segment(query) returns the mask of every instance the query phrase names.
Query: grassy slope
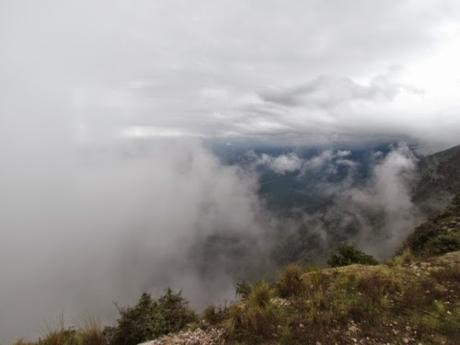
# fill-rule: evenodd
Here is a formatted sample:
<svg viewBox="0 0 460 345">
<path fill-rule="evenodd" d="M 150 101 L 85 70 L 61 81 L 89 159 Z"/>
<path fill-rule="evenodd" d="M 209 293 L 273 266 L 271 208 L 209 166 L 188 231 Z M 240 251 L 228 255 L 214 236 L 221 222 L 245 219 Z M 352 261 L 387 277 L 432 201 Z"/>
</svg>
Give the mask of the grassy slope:
<svg viewBox="0 0 460 345">
<path fill-rule="evenodd" d="M 432 218 L 417 228 L 405 243 L 403 253 L 387 263 L 375 266 L 353 265 L 337 268 L 324 269 L 303 273 L 299 268 L 291 267 L 273 284 L 262 283 L 254 287 L 251 293 L 239 303 L 222 312 L 221 321 L 213 324 L 227 330 L 227 342 L 251 344 L 257 343 L 306 344 L 387 344 L 460 344 L 460 194 L 444 212 Z"/>
<path fill-rule="evenodd" d="M 372 266 L 354 265 L 338 268 L 318 270 L 301 274 L 293 268 L 287 271 L 276 284 L 270 285 L 262 283 L 255 286 L 247 298 L 225 311 L 225 315 L 218 325 L 226 329 L 228 334 L 227 343 L 234 344 L 276 343 L 287 344 L 383 344 L 457 344 L 460 337 L 460 252 L 455 252 L 426 260 L 417 260 L 405 254 L 384 265 Z"/>
<path fill-rule="evenodd" d="M 417 259 L 405 253 L 388 263 L 375 266 L 354 265 L 303 272 L 297 267 L 291 266 L 282 274 L 277 282 L 270 284 L 262 282 L 252 287 L 251 291 L 241 301 L 220 309 L 208 310 L 198 324 L 190 325 L 188 331 L 158 339 L 151 344 L 158 345 L 186 344 L 190 345 L 205 344 L 213 345 L 230 344 L 419 344 L 459 344 L 460 334 L 460 250 L 440 256 L 426 259 Z M 69 334 L 63 329 L 45 337 L 39 344 L 44 345 L 108 345 L 100 330 L 79 330 Z M 17 344 L 33 344 L 26 342 Z"/>
</svg>

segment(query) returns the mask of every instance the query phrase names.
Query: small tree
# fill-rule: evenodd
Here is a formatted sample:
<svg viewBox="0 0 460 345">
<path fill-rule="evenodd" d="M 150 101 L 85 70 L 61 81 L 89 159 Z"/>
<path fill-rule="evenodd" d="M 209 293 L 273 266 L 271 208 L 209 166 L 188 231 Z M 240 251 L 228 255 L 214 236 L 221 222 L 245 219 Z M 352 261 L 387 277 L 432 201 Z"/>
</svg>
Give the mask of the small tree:
<svg viewBox="0 0 460 345">
<path fill-rule="evenodd" d="M 374 265 L 378 264 L 377 260 L 371 256 L 348 245 L 343 245 L 337 248 L 337 252 L 331 256 L 331 257 L 328 261 L 329 266 L 334 267 L 345 266 L 353 264 Z"/>
</svg>

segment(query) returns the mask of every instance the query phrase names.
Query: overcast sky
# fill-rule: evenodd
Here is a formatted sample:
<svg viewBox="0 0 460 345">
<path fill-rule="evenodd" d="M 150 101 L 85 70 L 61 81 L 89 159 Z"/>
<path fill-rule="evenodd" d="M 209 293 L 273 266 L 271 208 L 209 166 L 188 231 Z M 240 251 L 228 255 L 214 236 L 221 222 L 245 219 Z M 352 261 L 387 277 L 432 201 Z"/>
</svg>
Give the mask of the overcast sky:
<svg viewBox="0 0 460 345">
<path fill-rule="evenodd" d="M 32 121 L 34 130 L 43 123 L 40 118 L 48 117 L 66 127 L 67 135 L 79 142 L 97 140 L 103 137 L 174 136 L 293 138 L 297 139 L 320 135 L 333 138 L 349 136 L 402 135 L 445 146 L 458 143 L 460 135 L 460 66 L 460 3 L 456 0 L 322 1 L 235 0 L 99 1 L 90 0 L 71 1 L 1 1 L 0 5 L 0 63 L 3 130 L 20 134 Z M 20 112 L 24 121 L 16 120 Z"/>
</svg>

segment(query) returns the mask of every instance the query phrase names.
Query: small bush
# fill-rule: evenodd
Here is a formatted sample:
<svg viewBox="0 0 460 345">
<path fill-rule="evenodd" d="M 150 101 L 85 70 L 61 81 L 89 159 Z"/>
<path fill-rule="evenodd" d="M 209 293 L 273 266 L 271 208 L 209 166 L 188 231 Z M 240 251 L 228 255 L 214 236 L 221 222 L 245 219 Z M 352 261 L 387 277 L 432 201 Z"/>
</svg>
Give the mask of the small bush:
<svg viewBox="0 0 460 345">
<path fill-rule="evenodd" d="M 371 256 L 348 245 L 343 245 L 338 248 L 336 253 L 332 255 L 328 262 L 329 266 L 334 267 L 346 266 L 353 264 L 373 265 L 377 265 L 378 261 Z"/>
<path fill-rule="evenodd" d="M 187 302 L 181 297 L 181 293 L 173 293 L 171 289 L 167 289 L 165 295 L 157 300 L 152 299 L 150 294 L 143 293 L 137 305 L 131 308 L 119 309 L 120 315 L 117 326 L 114 331 L 112 345 L 136 345 L 147 340 L 151 340 L 166 334 L 180 331 L 188 324 L 196 320 L 196 316 L 187 306 Z"/>
</svg>

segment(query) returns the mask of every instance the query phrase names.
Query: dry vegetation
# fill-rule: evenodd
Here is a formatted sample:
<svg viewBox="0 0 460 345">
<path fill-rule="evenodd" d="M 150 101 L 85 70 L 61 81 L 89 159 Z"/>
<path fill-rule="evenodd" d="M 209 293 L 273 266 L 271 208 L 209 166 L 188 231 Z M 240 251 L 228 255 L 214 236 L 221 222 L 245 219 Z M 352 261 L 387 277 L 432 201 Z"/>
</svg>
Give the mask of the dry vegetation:
<svg viewBox="0 0 460 345">
<path fill-rule="evenodd" d="M 240 302 L 227 308 L 224 319 L 218 322 L 208 321 L 214 327 L 222 327 L 226 332 L 227 343 L 232 344 L 358 344 L 457 344 L 460 337 L 460 252 L 456 252 L 426 261 L 398 257 L 386 264 L 375 266 L 352 265 L 344 267 L 318 270 L 303 273 L 298 267 L 291 266 L 281 276 L 276 284 L 259 283 L 254 286 L 250 294 Z"/>
</svg>

